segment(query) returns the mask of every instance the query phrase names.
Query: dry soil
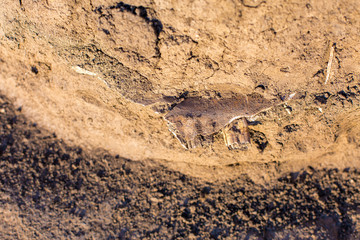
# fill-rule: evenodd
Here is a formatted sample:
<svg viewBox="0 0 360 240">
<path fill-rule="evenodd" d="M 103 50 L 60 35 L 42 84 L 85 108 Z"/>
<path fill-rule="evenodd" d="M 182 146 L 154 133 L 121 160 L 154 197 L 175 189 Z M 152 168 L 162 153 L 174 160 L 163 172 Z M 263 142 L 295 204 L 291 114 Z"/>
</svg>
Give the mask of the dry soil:
<svg viewBox="0 0 360 240">
<path fill-rule="evenodd" d="M 3 10 L 0 16 L 0 40 L 1 146 L 1 233 L 6 239 L 63 238 L 103 239 L 122 238 L 166 239 L 171 238 L 287 239 L 304 238 L 357 239 L 359 227 L 360 95 L 360 5 L 357 0 L 308 0 L 290 1 L 228 0 L 168 1 L 154 0 L 121 2 L 106 0 L 81 1 L 23 0 L 18 1 L 0 0 Z M 210 142 L 193 149 L 185 149 L 169 130 L 163 116 L 190 93 L 202 99 L 214 92 L 220 95 L 230 89 L 243 94 L 258 93 L 267 98 L 284 98 L 295 92 L 295 98 L 259 114 L 250 125 L 251 144 L 247 151 L 227 149 L 220 132 L 212 134 Z"/>
</svg>

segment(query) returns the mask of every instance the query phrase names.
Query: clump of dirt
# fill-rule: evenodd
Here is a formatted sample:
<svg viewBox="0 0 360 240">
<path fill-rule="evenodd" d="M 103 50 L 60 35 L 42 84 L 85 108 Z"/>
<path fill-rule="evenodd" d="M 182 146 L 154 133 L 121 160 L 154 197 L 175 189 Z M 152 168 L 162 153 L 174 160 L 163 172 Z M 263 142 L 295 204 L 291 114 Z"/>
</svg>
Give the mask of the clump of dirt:
<svg viewBox="0 0 360 240">
<path fill-rule="evenodd" d="M 0 235 L 1 239 L 138 239 L 144 238 L 155 239 L 226 239 L 359 239 L 360 170 L 353 168 L 340 169 L 336 168 L 315 169 L 311 167 L 283 175 L 271 184 L 257 184 L 247 177 L 241 177 L 223 182 L 209 182 L 170 170 L 152 161 L 135 162 L 97 149 L 90 153 L 78 147 L 71 147 L 58 138 L 56 134 L 40 128 L 33 122 L 25 118 L 20 108 L 16 109 L 5 96 L 0 95 L 0 200 L 1 204 L 0 217 Z"/>
</svg>

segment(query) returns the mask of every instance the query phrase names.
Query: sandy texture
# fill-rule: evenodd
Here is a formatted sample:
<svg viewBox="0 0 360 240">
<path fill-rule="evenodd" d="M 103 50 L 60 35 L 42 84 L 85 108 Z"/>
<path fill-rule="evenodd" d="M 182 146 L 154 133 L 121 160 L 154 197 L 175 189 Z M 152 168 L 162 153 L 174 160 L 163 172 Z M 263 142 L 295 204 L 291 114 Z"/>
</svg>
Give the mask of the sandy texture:
<svg viewBox="0 0 360 240">
<path fill-rule="evenodd" d="M 296 1 L 228 0 L 194 0 L 172 1 L 154 0 L 119 2 L 108 0 L 77 1 L 29 0 L 14 1 L 0 0 L 0 76 L 0 239 L 9 239 L 299 239 L 359 239 L 360 86 L 360 5 L 357 0 L 300 0 Z M 228 149 L 221 134 L 222 130 L 229 130 L 230 126 L 211 127 L 224 122 L 225 113 L 246 113 L 243 103 L 262 108 L 261 99 L 286 100 L 280 104 L 268 104 L 271 108 L 256 115 L 249 123 L 249 131 L 240 129 L 252 139 L 246 151 Z M 178 131 L 194 110 L 198 123 L 186 127 L 186 136 L 211 139 L 190 150 L 185 149 L 169 130 L 165 116 L 182 116 L 178 123 Z M 235 96 L 257 96 L 249 103 Z M 237 138 L 235 130 L 224 139 L 228 142 Z M 201 112 L 209 109 L 210 116 Z M 296 97 L 286 101 L 294 92 Z"/>
<path fill-rule="evenodd" d="M 21 113 L 21 109 L 15 109 L 6 97 L 0 96 L 0 131 L 1 135 L 0 156 L 0 239 L 176 239 L 355 239 L 359 239 L 360 225 L 359 205 L 360 201 L 360 170 L 355 168 L 316 169 L 310 166 L 295 172 L 284 174 L 270 183 L 258 184 L 246 176 L 220 182 L 207 182 L 166 168 L 153 161 L 136 162 L 116 156 L 111 155 L 99 148 L 89 153 L 78 147 L 70 147 L 57 137 L 28 120 Z"/>
<path fill-rule="evenodd" d="M 359 154 L 358 141 L 359 126 L 348 121 L 358 122 L 359 94 L 359 5 L 357 1 L 232 1 L 180 1 L 176 2 L 160 1 L 133 1 L 129 3 L 109 1 L 72 2 L 66 1 L 10 1 L 2 0 L 0 4 L 8 9 L 0 16 L 0 69 L 1 91 L 15 101 L 18 106 L 24 106 L 25 114 L 70 143 L 75 143 L 89 149 L 99 147 L 133 160 L 152 159 L 182 172 L 209 179 L 225 178 L 248 172 L 255 165 L 263 171 L 273 162 L 280 163 L 285 170 L 311 163 L 342 167 L 357 165 Z M 258 124 L 250 128 L 253 138 L 252 147 L 247 151 L 229 151 L 222 141 L 215 135 L 213 144 L 187 152 L 170 132 L 161 114 L 156 114 L 151 106 L 163 103 L 164 96 L 177 98 L 187 91 L 202 93 L 209 88 L 221 92 L 230 87 L 247 94 L 256 91 L 267 97 L 283 96 L 297 92 L 300 97 L 259 115 Z M 323 84 L 328 76 L 328 84 Z"/>
</svg>

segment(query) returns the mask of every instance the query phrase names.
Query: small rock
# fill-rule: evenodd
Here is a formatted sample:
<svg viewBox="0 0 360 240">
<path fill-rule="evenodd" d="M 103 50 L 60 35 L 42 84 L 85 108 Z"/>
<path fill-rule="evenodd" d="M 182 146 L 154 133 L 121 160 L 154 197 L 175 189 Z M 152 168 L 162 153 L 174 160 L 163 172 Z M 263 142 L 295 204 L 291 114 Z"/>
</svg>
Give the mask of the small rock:
<svg viewBox="0 0 360 240">
<path fill-rule="evenodd" d="M 288 67 L 283 67 L 279 69 L 281 70 L 279 71 L 284 72 L 290 72 L 290 68 Z"/>
<path fill-rule="evenodd" d="M 203 188 L 201 192 L 204 194 L 209 194 L 211 190 L 211 188 L 207 186 Z"/>
<path fill-rule="evenodd" d="M 292 133 L 290 132 L 294 132 L 300 129 L 300 126 L 297 124 L 291 124 L 284 127 L 285 132 Z"/>
<path fill-rule="evenodd" d="M 181 216 L 186 219 L 190 219 L 192 217 L 191 210 L 189 208 L 185 208 Z"/>
<path fill-rule="evenodd" d="M 87 210 L 83 209 L 79 211 L 78 215 L 81 219 L 86 216 L 86 211 Z"/>
<path fill-rule="evenodd" d="M 293 172 L 291 173 L 290 174 L 290 181 L 294 183 L 298 178 L 300 174 L 300 172 Z"/>
<path fill-rule="evenodd" d="M 210 234 L 211 237 L 215 239 L 219 239 L 219 237 L 221 234 L 222 230 L 220 228 L 216 228 L 212 230 Z"/>
</svg>

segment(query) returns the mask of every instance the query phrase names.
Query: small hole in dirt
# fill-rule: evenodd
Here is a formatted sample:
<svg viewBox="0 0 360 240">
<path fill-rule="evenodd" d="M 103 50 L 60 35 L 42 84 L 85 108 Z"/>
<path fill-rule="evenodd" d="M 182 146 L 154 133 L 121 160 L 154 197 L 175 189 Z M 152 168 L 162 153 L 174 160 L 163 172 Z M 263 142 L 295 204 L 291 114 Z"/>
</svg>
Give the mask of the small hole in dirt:
<svg viewBox="0 0 360 240">
<path fill-rule="evenodd" d="M 264 85 L 260 84 L 256 86 L 255 89 L 260 89 L 265 90 L 266 88 Z"/>
<path fill-rule="evenodd" d="M 38 70 L 36 66 L 31 66 L 31 70 L 33 73 L 38 74 Z"/>
<path fill-rule="evenodd" d="M 320 94 L 315 96 L 315 100 L 321 103 L 322 104 L 326 104 L 328 99 L 330 96 L 331 95 L 327 92 L 326 92 L 322 94 Z"/>
<path fill-rule="evenodd" d="M 108 35 L 110 34 L 109 30 L 105 29 L 102 29 L 105 34 Z"/>
<path fill-rule="evenodd" d="M 250 136 L 253 142 L 260 151 L 263 152 L 264 150 L 268 145 L 268 141 L 265 135 L 265 134 L 262 133 L 257 131 L 251 130 L 250 131 Z"/>
<path fill-rule="evenodd" d="M 300 129 L 300 126 L 297 124 L 291 124 L 286 126 L 285 125 L 284 130 L 289 133 L 294 132 Z"/>
<path fill-rule="evenodd" d="M 338 96 L 339 95 L 345 98 L 348 98 L 348 93 L 347 93 L 343 90 L 342 90 L 338 92 Z"/>
</svg>

